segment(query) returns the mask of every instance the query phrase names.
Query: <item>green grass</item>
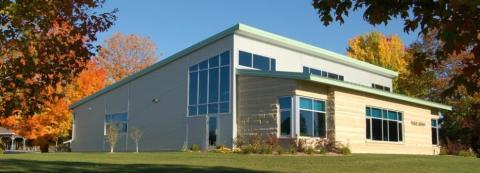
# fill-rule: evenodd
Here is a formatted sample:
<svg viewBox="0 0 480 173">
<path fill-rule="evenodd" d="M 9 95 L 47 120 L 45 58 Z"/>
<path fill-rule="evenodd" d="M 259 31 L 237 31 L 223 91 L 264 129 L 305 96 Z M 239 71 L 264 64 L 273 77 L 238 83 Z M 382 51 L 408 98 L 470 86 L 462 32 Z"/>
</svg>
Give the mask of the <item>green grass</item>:
<svg viewBox="0 0 480 173">
<path fill-rule="evenodd" d="M 454 156 L 425 156 L 403 155 L 376 155 L 356 154 L 349 156 L 282 156 L 260 155 L 227 154 L 215 153 L 193 153 L 165 152 L 163 153 L 142 153 L 138 154 L 130 153 L 116 153 L 112 154 L 104 153 L 55 153 L 41 154 L 37 153 L 25 154 L 8 154 L 0 155 L 0 172 L 16 172 L 20 173 L 27 172 L 136 172 L 174 172 L 179 173 L 224 172 L 353 172 L 357 173 L 366 172 L 388 172 L 392 173 L 397 172 L 433 172 L 437 173 L 446 172 L 474 172 L 478 173 L 480 170 L 480 159 Z"/>
</svg>

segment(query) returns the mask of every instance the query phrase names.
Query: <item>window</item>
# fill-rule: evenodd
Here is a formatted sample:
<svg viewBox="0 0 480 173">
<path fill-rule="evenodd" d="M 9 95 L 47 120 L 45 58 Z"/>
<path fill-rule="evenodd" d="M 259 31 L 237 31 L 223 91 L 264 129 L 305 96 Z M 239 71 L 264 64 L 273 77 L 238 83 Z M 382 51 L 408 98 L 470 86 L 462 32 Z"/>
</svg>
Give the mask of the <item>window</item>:
<svg viewBox="0 0 480 173">
<path fill-rule="evenodd" d="M 208 129 L 209 133 L 209 144 L 210 146 L 214 146 L 216 145 L 217 135 L 217 120 L 216 116 L 210 116 L 209 119 L 208 125 L 209 131 Z"/>
<path fill-rule="evenodd" d="M 292 98 L 290 97 L 282 97 L 279 99 L 280 113 L 280 135 L 283 136 L 289 136 L 291 135 L 292 119 Z"/>
<path fill-rule="evenodd" d="M 403 116 L 402 112 L 395 111 L 384 109 L 372 107 L 366 107 L 366 138 L 370 140 L 381 141 L 387 141 L 396 142 L 403 141 Z"/>
<path fill-rule="evenodd" d="M 239 51 L 239 65 L 256 69 L 264 71 L 276 71 L 276 60 L 272 58 L 267 57 L 246 52 L 242 51 Z"/>
<path fill-rule="evenodd" d="M 211 114 L 224 113 L 229 113 L 230 87 L 230 52 L 227 51 L 219 55 L 214 56 L 206 60 L 194 65 L 189 68 L 189 85 L 188 90 L 189 94 L 188 101 L 188 113 L 190 116 Z"/>
<path fill-rule="evenodd" d="M 432 139 L 432 143 L 433 145 L 437 145 L 439 144 L 438 139 L 438 120 L 436 119 L 432 119 L 431 121 L 431 125 Z"/>
<path fill-rule="evenodd" d="M 372 82 L 372 88 L 373 88 L 386 91 L 390 92 L 391 91 L 389 87 L 384 86 L 376 84 L 373 84 Z"/>
<path fill-rule="evenodd" d="M 326 135 L 325 106 L 325 102 L 323 101 L 308 98 L 300 97 L 299 100 L 300 104 L 299 108 L 300 112 L 300 136 L 319 137 L 325 137 Z"/>
<path fill-rule="evenodd" d="M 104 133 L 105 135 L 108 134 L 108 129 L 112 126 L 113 126 L 117 129 L 119 133 L 126 133 L 127 131 L 128 122 L 128 117 L 127 112 L 121 112 L 123 113 L 106 114 L 105 116 L 104 129 Z"/>
<path fill-rule="evenodd" d="M 314 68 L 306 67 L 304 65 L 303 69 L 303 73 L 307 74 L 311 74 L 324 77 L 330 78 L 332 79 L 344 81 L 344 76 L 333 73 L 328 72 L 320 70 Z"/>
</svg>

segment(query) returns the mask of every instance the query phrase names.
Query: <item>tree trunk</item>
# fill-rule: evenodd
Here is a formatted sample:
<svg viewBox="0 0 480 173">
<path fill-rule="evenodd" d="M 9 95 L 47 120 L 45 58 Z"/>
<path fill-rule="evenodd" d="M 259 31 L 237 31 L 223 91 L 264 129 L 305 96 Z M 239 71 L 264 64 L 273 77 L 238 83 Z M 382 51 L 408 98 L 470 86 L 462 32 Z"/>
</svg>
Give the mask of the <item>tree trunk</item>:
<svg viewBox="0 0 480 173">
<path fill-rule="evenodd" d="M 138 146 L 138 141 L 134 142 L 136 143 L 136 153 L 140 152 L 139 151 Z"/>
<path fill-rule="evenodd" d="M 47 142 L 42 142 L 40 145 L 40 149 L 41 153 L 48 153 L 49 151 L 49 143 Z"/>
<path fill-rule="evenodd" d="M 110 149 L 110 153 L 113 153 L 114 151 L 114 146 L 111 146 Z"/>
</svg>

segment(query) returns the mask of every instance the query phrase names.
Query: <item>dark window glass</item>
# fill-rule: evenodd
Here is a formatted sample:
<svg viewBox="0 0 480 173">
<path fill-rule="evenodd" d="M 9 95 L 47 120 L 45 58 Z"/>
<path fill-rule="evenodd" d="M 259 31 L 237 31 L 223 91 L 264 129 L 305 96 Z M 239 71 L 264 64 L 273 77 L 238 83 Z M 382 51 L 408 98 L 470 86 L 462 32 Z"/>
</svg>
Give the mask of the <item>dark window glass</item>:
<svg viewBox="0 0 480 173">
<path fill-rule="evenodd" d="M 207 113 L 207 106 L 205 105 L 199 105 L 198 108 L 198 115 L 202 115 Z"/>
<path fill-rule="evenodd" d="M 207 102 L 207 89 L 208 85 L 207 81 L 208 77 L 208 71 L 206 70 L 204 70 L 199 72 L 199 104 L 202 104 Z"/>
<path fill-rule="evenodd" d="M 198 72 L 191 72 L 189 75 L 190 80 L 189 83 L 189 105 L 193 105 L 197 104 L 197 96 L 198 78 Z"/>
<path fill-rule="evenodd" d="M 437 145 L 438 144 L 437 137 L 437 128 L 431 128 L 432 132 L 432 143 L 433 145 Z"/>
<path fill-rule="evenodd" d="M 328 73 L 328 78 L 334 79 L 338 80 L 338 75 L 333 73 Z"/>
<path fill-rule="evenodd" d="M 291 111 L 289 110 L 285 111 L 281 111 L 281 135 L 283 136 L 290 135 L 291 133 Z"/>
<path fill-rule="evenodd" d="M 314 69 L 310 69 L 310 73 L 316 75 L 321 76 L 322 72 L 322 71 Z"/>
<path fill-rule="evenodd" d="M 397 112 L 392 111 L 388 111 L 388 119 L 391 120 L 397 120 L 398 119 L 397 114 Z"/>
<path fill-rule="evenodd" d="M 316 111 L 325 111 L 325 102 L 316 100 L 314 100 L 313 103 L 313 109 Z"/>
<path fill-rule="evenodd" d="M 339 80 L 344 81 L 344 76 L 340 75 L 339 76 Z"/>
<path fill-rule="evenodd" d="M 303 73 L 308 74 L 310 73 L 310 68 L 304 66 L 303 69 Z"/>
<path fill-rule="evenodd" d="M 206 60 L 199 63 L 199 68 L 200 70 L 205 69 L 209 68 L 208 67 L 208 60 Z"/>
<path fill-rule="evenodd" d="M 402 113 L 400 112 L 398 112 L 398 120 L 401 121 L 403 120 Z"/>
<path fill-rule="evenodd" d="M 219 68 L 212 68 L 214 69 L 209 69 L 209 95 L 208 102 L 211 103 L 218 102 L 219 82 Z"/>
<path fill-rule="evenodd" d="M 209 59 L 209 68 L 218 67 L 219 65 L 219 56 L 214 56 L 216 57 L 213 57 Z"/>
<path fill-rule="evenodd" d="M 225 102 L 223 103 L 218 104 L 220 105 L 219 113 L 220 112 L 221 113 L 228 113 L 229 111 L 229 102 Z"/>
<path fill-rule="evenodd" d="M 227 65 L 231 64 L 230 63 L 230 53 L 231 52 L 227 51 L 225 52 L 220 55 L 221 63 L 222 66 Z"/>
<path fill-rule="evenodd" d="M 325 137 L 326 132 L 325 134 L 326 129 L 325 124 L 325 115 L 326 114 L 322 113 L 315 112 L 314 121 L 314 127 L 315 125 L 314 132 L 314 136 L 317 137 Z"/>
<path fill-rule="evenodd" d="M 366 135 L 367 139 L 371 139 L 371 131 L 370 133 L 371 128 L 370 123 L 370 119 L 366 119 Z"/>
<path fill-rule="evenodd" d="M 229 86 L 230 80 L 230 70 L 229 66 L 225 66 L 220 68 L 220 101 L 229 101 L 230 94 L 230 84 Z"/>
<path fill-rule="evenodd" d="M 300 110 L 300 135 L 303 136 L 313 136 L 313 126 L 312 128 L 313 122 L 313 112 L 310 111 Z"/>
<path fill-rule="evenodd" d="M 396 141 L 394 142 L 398 141 L 398 123 L 395 121 L 391 121 L 387 122 L 389 123 L 389 141 Z"/>
<path fill-rule="evenodd" d="M 212 103 L 214 104 L 209 104 L 208 107 L 208 113 L 210 114 L 214 114 L 218 113 L 218 104 L 216 103 Z"/>
<path fill-rule="evenodd" d="M 280 109 L 287 109 L 291 108 L 292 102 L 292 98 L 290 97 L 283 97 L 279 99 L 279 100 Z"/>
<path fill-rule="evenodd" d="M 257 55 L 254 54 L 253 57 L 253 68 L 258 69 L 264 71 L 268 71 L 270 70 L 269 63 L 269 58 L 263 56 Z"/>
<path fill-rule="evenodd" d="M 209 145 L 213 146 L 216 145 L 216 140 L 217 136 L 216 132 L 217 128 L 217 118 L 215 117 L 209 117 Z"/>
<path fill-rule="evenodd" d="M 188 69 L 191 71 L 197 71 L 198 69 L 198 64 L 192 66 Z"/>
<path fill-rule="evenodd" d="M 328 73 L 324 71 L 322 71 L 322 77 L 327 77 L 328 75 Z"/>
<path fill-rule="evenodd" d="M 271 59 L 270 66 L 270 71 L 276 71 L 276 60 L 275 59 Z"/>
<path fill-rule="evenodd" d="M 239 54 L 239 65 L 245 66 L 248 67 L 252 67 L 252 54 L 246 52 L 240 51 Z"/>
<path fill-rule="evenodd" d="M 390 92 L 390 88 L 388 87 L 384 87 L 384 90 Z"/>
<path fill-rule="evenodd" d="M 383 110 L 382 118 L 383 117 L 385 119 L 389 118 L 388 117 L 388 111 L 387 110 Z"/>
<path fill-rule="evenodd" d="M 372 109 L 370 107 L 366 107 L 366 116 L 371 116 L 370 110 Z"/>
<path fill-rule="evenodd" d="M 382 120 L 378 119 L 372 119 L 372 140 L 382 140 Z"/>
<path fill-rule="evenodd" d="M 197 107 L 195 106 L 190 106 L 188 107 L 189 111 L 189 115 L 197 115 Z"/>
<path fill-rule="evenodd" d="M 399 131 L 398 129 L 399 134 L 398 132 L 399 136 L 398 137 L 399 141 L 403 141 L 403 128 L 402 123 L 398 123 L 398 127 Z"/>
<path fill-rule="evenodd" d="M 388 121 L 386 120 L 381 121 L 383 122 L 383 127 L 382 125 L 383 129 L 383 139 L 384 141 L 388 141 L 389 139 L 388 140 L 389 135 L 388 130 Z"/>
</svg>

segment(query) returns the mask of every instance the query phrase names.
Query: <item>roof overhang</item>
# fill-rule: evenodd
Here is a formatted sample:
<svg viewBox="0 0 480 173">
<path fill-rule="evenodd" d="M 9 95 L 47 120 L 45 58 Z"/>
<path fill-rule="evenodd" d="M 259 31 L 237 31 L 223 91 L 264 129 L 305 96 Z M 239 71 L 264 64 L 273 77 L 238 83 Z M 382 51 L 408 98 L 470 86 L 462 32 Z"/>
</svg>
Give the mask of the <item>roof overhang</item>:
<svg viewBox="0 0 480 173">
<path fill-rule="evenodd" d="M 390 92 L 380 90 L 357 84 L 343 81 L 335 80 L 315 75 L 296 72 L 269 72 L 257 70 L 236 69 L 236 73 L 239 75 L 243 75 L 264 77 L 268 77 L 290 79 L 309 81 L 329 85 L 361 92 L 380 96 L 405 102 L 412 103 L 433 108 L 451 111 L 452 107 L 448 105 L 442 104 L 421 99 L 407 96 Z"/>
</svg>

